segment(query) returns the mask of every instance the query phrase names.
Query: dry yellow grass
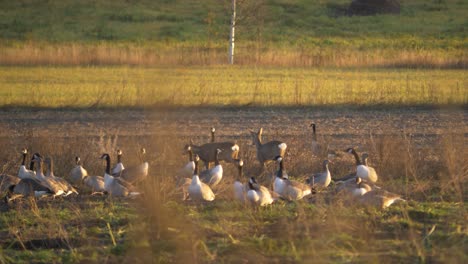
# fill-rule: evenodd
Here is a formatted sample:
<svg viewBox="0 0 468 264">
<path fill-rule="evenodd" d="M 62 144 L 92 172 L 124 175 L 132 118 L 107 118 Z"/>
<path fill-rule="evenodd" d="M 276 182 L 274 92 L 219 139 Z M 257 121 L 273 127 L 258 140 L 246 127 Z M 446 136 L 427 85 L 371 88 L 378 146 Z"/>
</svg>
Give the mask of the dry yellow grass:
<svg viewBox="0 0 468 264">
<path fill-rule="evenodd" d="M 160 67 L 156 68 L 122 67 L 0 67 L 0 106 L 39 107 L 134 107 L 189 106 L 316 106 L 351 105 L 357 106 L 400 105 L 465 105 L 468 98 L 466 72 L 462 70 L 419 70 L 397 69 L 341 69 L 289 68 L 238 66 L 234 67 L 220 66 L 211 67 Z"/>
</svg>

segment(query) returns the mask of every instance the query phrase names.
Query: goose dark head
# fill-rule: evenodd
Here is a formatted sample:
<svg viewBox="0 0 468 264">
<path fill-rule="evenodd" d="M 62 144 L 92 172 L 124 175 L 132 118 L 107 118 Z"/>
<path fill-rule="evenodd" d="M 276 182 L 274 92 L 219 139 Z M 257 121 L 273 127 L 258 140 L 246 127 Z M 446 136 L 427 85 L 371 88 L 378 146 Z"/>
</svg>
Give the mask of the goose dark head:
<svg viewBox="0 0 468 264">
<path fill-rule="evenodd" d="M 106 153 L 105 153 L 99 158 L 102 159 L 110 160 L 110 155 Z"/>
</svg>

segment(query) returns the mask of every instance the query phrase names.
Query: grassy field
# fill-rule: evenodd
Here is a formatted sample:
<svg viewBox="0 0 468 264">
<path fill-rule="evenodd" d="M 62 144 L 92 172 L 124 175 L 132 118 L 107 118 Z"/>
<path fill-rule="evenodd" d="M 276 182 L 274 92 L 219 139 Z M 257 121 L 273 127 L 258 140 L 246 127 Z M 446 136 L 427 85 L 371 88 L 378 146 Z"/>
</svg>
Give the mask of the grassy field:
<svg viewBox="0 0 468 264">
<path fill-rule="evenodd" d="M 229 1 L 167 1 L 77 1 L 27 1 L 13 2 L 3 1 L 0 13 L 0 65 L 144 65 L 148 66 L 183 65 L 213 65 L 226 64 L 230 13 Z M 465 15 L 468 11 L 468 3 L 459 0 L 403 1 L 401 15 L 347 16 L 342 14 L 350 0 L 314 1 L 272 1 L 244 1 L 239 3 L 236 42 L 236 64 L 276 66 L 388 67 L 433 68 L 467 68 L 467 40 Z"/>
<path fill-rule="evenodd" d="M 108 67 L 3 67 L 0 70 L 0 107 L 16 106 L 54 108 L 63 107 L 140 107 L 183 106 L 332 106 L 340 105 L 367 106 L 427 105 L 438 106 L 467 104 L 467 73 L 462 70 L 354 69 L 320 69 L 261 67 L 178 67 L 154 68 Z"/>
<path fill-rule="evenodd" d="M 358 138 L 350 134 L 319 137 L 321 144 L 334 143 L 338 150 L 354 144 L 360 144 L 359 150 L 371 152 L 372 164 L 380 174 L 379 184 L 389 190 L 403 195 L 409 202 L 397 204 L 385 210 L 365 207 L 344 197 L 334 194 L 333 188 L 298 202 L 281 201 L 267 208 L 255 208 L 235 203 L 232 199 L 231 187 L 236 171 L 233 165 L 225 164 L 225 178 L 215 190 L 217 197 L 213 203 L 201 205 L 181 201 L 182 193 L 176 187 L 176 171 L 187 162 L 180 150 L 188 139 L 180 134 L 187 132 L 187 125 L 181 126 L 172 133 L 161 135 L 157 132 L 172 125 L 165 123 L 150 129 L 155 132 L 145 136 L 133 135 L 122 137 L 125 129 L 108 128 L 106 134 L 91 136 L 80 136 L 80 131 L 68 126 L 61 130 L 43 120 L 42 129 L 0 139 L 4 148 L 0 157 L 5 172 L 16 173 L 19 156 L 17 146 L 21 145 L 55 158 L 56 174 L 66 176 L 72 165 L 73 156 L 80 152 L 86 168 L 93 173 L 102 172 L 104 165 L 98 158 L 102 152 L 113 153 L 117 147 L 124 147 L 125 165 L 138 163 L 135 154 L 140 145 L 147 147 L 151 176 L 141 188 L 146 195 L 135 200 L 100 197 L 91 197 L 84 191 L 77 197 L 51 199 L 45 198 L 37 201 L 19 200 L 9 204 L 1 204 L 0 228 L 1 260 L 6 263 L 57 262 L 71 263 L 82 262 L 196 262 L 200 263 L 241 262 L 269 263 L 350 262 L 429 262 L 464 263 L 467 258 L 466 245 L 468 237 L 466 221 L 466 156 L 458 155 L 464 151 L 464 134 L 453 134 L 448 127 L 434 128 L 438 136 L 418 138 L 395 131 L 385 136 L 365 133 L 366 127 L 356 127 Z M 266 137 L 284 140 L 288 143 L 287 168 L 290 175 L 301 182 L 310 173 L 319 169 L 322 157 L 311 158 L 309 132 L 291 123 L 291 130 L 267 131 Z M 246 164 L 245 175 L 257 175 L 260 182 L 267 185 L 275 166 L 271 163 L 265 173 L 259 173 L 254 151 L 247 138 L 236 137 Z M 352 157 L 345 154 L 334 159 L 330 170 L 337 177 L 347 174 L 355 166 Z M 218 140 L 231 140 L 242 120 L 232 120 L 232 124 L 221 129 Z M 195 138 L 196 142 L 208 142 L 208 130 L 199 128 L 190 132 L 196 135 L 206 135 Z M 415 118 L 412 125 L 432 125 Z M 378 122 L 397 122 L 391 118 L 384 119 Z M 323 132 L 331 133 L 323 123 Z M 111 122 L 98 119 L 97 124 Z M 125 112 L 112 112 L 118 116 Z M 348 115 L 361 115 L 349 111 Z"/>
</svg>

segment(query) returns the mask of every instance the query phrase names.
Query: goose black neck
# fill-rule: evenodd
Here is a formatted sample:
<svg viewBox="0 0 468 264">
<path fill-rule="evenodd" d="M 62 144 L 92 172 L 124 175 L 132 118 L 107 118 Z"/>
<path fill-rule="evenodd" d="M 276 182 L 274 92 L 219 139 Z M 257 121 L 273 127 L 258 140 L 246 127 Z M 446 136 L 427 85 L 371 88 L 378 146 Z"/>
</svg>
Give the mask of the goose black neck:
<svg viewBox="0 0 468 264">
<path fill-rule="evenodd" d="M 316 135 L 316 125 L 314 124 L 312 124 L 313 135 Z"/>
<path fill-rule="evenodd" d="M 282 178 L 283 178 L 283 170 L 284 168 L 283 161 L 282 159 L 279 163 L 279 169 L 277 173 L 277 177 Z"/>
<path fill-rule="evenodd" d="M 29 168 L 32 172 L 34 169 L 35 162 L 31 160 L 30 164 L 30 168 Z"/>
<path fill-rule="evenodd" d="M 355 158 L 356 163 L 357 167 L 358 165 L 362 165 L 362 163 L 359 156 L 355 150 L 353 148 L 352 151 L 351 151 Z"/>
<path fill-rule="evenodd" d="M 239 166 L 238 169 L 238 175 L 240 181 L 243 177 L 243 166 Z"/>
<path fill-rule="evenodd" d="M 121 156 L 123 155 L 119 154 L 117 156 L 117 162 L 120 163 L 121 163 Z M 107 159 L 107 158 L 106 157 L 106 159 Z"/>
<path fill-rule="evenodd" d="M 106 168 L 105 172 L 110 175 L 111 174 L 110 171 L 110 158 L 108 154 L 105 158 L 106 160 Z"/>
<path fill-rule="evenodd" d="M 195 167 L 194 171 L 194 175 L 199 175 L 199 167 L 198 160 L 194 160 Z"/>
<path fill-rule="evenodd" d="M 219 165 L 220 164 L 219 161 L 219 154 L 217 150 L 216 149 L 215 156 L 215 166 Z"/>
<path fill-rule="evenodd" d="M 22 156 L 23 156 L 22 159 L 22 164 L 24 167 L 26 158 L 27 153 L 23 153 Z"/>
<path fill-rule="evenodd" d="M 193 153 L 191 149 L 188 151 L 189 159 L 189 161 L 192 162 L 194 161 L 193 157 Z"/>
<path fill-rule="evenodd" d="M 212 131 L 211 134 L 211 141 L 212 143 L 215 142 L 215 132 Z"/>
<path fill-rule="evenodd" d="M 250 190 L 254 190 L 254 186 L 253 186 L 252 182 L 249 181 L 248 184 Z"/>
<path fill-rule="evenodd" d="M 367 157 L 366 157 L 362 159 L 362 165 L 368 166 L 367 159 Z"/>
</svg>

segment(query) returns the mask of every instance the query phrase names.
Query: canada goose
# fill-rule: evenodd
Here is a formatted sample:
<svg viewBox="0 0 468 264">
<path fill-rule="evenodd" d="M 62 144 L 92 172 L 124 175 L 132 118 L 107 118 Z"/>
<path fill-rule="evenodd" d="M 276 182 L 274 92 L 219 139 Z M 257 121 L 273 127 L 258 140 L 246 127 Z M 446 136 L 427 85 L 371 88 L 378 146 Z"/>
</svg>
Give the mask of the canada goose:
<svg viewBox="0 0 468 264">
<path fill-rule="evenodd" d="M 373 206 L 378 207 L 384 209 L 388 207 L 397 201 L 401 201 L 406 202 L 406 200 L 402 199 L 400 195 L 396 194 L 380 189 L 372 189 L 369 185 L 365 186 L 361 186 L 365 183 L 360 182 L 360 187 L 362 195 L 358 196 L 358 200 L 363 204 L 367 206 Z"/>
<path fill-rule="evenodd" d="M 274 183 L 274 192 L 278 193 L 282 198 L 289 200 L 299 200 L 308 195 L 311 194 L 311 188 L 307 185 L 296 181 L 290 180 L 287 175 L 284 171 L 283 159 L 281 156 L 277 156 L 276 159 L 279 164 L 279 169 L 276 174 L 276 177 Z"/>
<path fill-rule="evenodd" d="M 286 151 L 287 145 L 283 142 L 275 140 L 262 144 L 262 138 L 263 128 L 260 128 L 258 132 L 250 131 L 252 138 L 252 145 L 256 145 L 257 154 L 257 158 L 263 168 L 265 164 L 265 162 L 274 161 L 277 156 L 283 157 Z"/>
<path fill-rule="evenodd" d="M 221 180 L 223 176 L 223 168 L 219 161 L 218 157 L 221 152 L 223 152 L 219 149 L 216 149 L 215 158 L 215 165 L 213 168 L 200 172 L 199 176 L 201 181 L 207 184 L 211 187 L 213 187 L 217 185 Z"/>
<path fill-rule="evenodd" d="M 122 162 L 121 163 L 122 151 L 123 150 L 119 149 L 117 151 L 117 162 L 115 166 L 113 167 L 111 171 L 113 176 L 118 176 L 125 168 Z"/>
<path fill-rule="evenodd" d="M 215 141 L 215 133 L 216 129 L 213 127 L 211 127 L 211 143 L 214 143 Z"/>
<path fill-rule="evenodd" d="M 367 171 L 367 177 L 371 182 L 375 182 L 378 180 L 378 176 L 374 168 L 369 166 L 368 165 L 368 161 L 367 163 L 368 157 L 368 153 L 363 153 L 361 159 L 362 157 L 362 162 L 365 167 L 367 170 L 368 171 L 364 170 L 366 173 Z"/>
<path fill-rule="evenodd" d="M 190 178 L 190 181 L 193 174 L 193 172 L 195 168 L 195 164 L 193 158 L 193 153 L 192 148 L 189 144 L 185 150 L 185 151 L 188 154 L 189 160 L 184 167 L 180 170 L 179 171 L 177 175 L 182 178 Z"/>
<path fill-rule="evenodd" d="M 324 160 L 323 163 L 323 171 L 315 174 L 309 177 L 306 181 L 306 183 L 310 185 L 313 188 L 327 188 L 331 181 L 331 175 L 328 166 L 330 162 L 328 161 L 330 160 Z"/>
<path fill-rule="evenodd" d="M 136 184 L 140 182 L 145 180 L 147 178 L 148 174 L 149 165 L 145 158 L 146 151 L 145 148 L 141 148 L 140 151 L 141 156 L 140 157 L 142 163 L 141 164 L 136 166 L 123 169 L 118 175 L 115 175 L 126 181 L 131 184 Z"/>
<path fill-rule="evenodd" d="M 110 158 L 109 154 L 106 153 L 101 156 L 101 159 L 105 159 L 106 163 L 106 167 L 104 177 L 104 188 L 110 196 L 122 197 L 138 195 L 140 193 L 136 192 L 133 192 L 133 186 L 130 184 L 119 178 L 115 177 L 110 174 L 111 170 L 110 169 Z"/>
<path fill-rule="evenodd" d="M 236 143 L 228 142 L 221 142 L 207 143 L 200 146 L 196 145 L 195 146 L 191 140 L 191 143 L 185 146 L 184 149 L 187 150 L 190 146 L 194 154 L 198 155 L 200 159 L 204 162 L 206 168 L 209 169 L 209 162 L 215 162 L 215 150 L 219 148 L 222 152 L 219 154 L 218 159 L 225 162 L 234 163 L 238 156 L 239 151 L 239 147 Z"/>
<path fill-rule="evenodd" d="M 236 199 L 241 202 L 245 202 L 246 200 L 246 193 L 248 190 L 248 183 L 242 183 L 243 177 L 243 169 L 244 163 L 242 159 L 239 159 L 237 162 L 238 174 L 236 179 L 233 184 L 234 195 L 235 199 Z"/>
<path fill-rule="evenodd" d="M 251 203 L 260 206 L 264 206 L 269 205 L 274 202 L 274 200 L 270 192 L 265 186 L 259 185 L 256 181 L 254 177 L 251 177 L 248 183 L 248 187 L 247 198 Z"/>
<path fill-rule="evenodd" d="M 37 179 L 34 179 L 28 178 L 26 179 L 21 179 L 17 184 L 13 185 L 10 186 L 9 190 L 10 194 L 5 197 L 7 201 L 8 202 L 21 197 L 39 197 L 47 194 L 51 194 L 52 192 Z"/>
<path fill-rule="evenodd" d="M 356 177 L 359 177 L 364 180 L 372 182 L 376 182 L 378 178 L 377 174 L 373 168 L 369 167 L 364 163 L 362 162 L 354 148 L 348 148 L 346 151 L 351 154 L 355 157 L 356 165 Z M 367 156 L 363 156 L 366 157 L 366 163 L 367 161 Z"/>
<path fill-rule="evenodd" d="M 64 187 L 62 183 L 58 182 L 55 178 L 46 176 L 43 171 L 44 161 L 42 157 L 41 156 L 37 156 L 33 159 L 35 163 L 36 161 L 36 176 L 39 183 L 50 191 L 54 198 L 58 196 L 62 195 L 66 193 L 64 189 Z"/>
<path fill-rule="evenodd" d="M 70 178 L 72 182 L 76 184 L 81 182 L 84 178 L 84 177 L 88 176 L 88 172 L 84 169 L 82 165 L 80 164 L 81 160 L 79 156 L 76 156 L 75 159 L 75 166 L 70 172 Z"/>
<path fill-rule="evenodd" d="M 215 196 L 209 185 L 206 184 L 200 181 L 198 174 L 199 174 L 199 159 L 198 155 L 195 155 L 195 168 L 191 183 L 189 187 L 188 186 L 188 191 L 191 199 L 195 201 L 213 201 L 215 198 Z"/>
<path fill-rule="evenodd" d="M 27 153 L 28 153 L 27 149 L 23 148 L 25 149 L 22 149 L 22 162 L 19 169 L 18 173 L 18 177 L 21 179 L 28 179 L 26 178 L 34 179 L 34 178 L 36 174 L 34 171 L 34 170 L 27 169 L 25 165 Z M 33 160 L 35 156 L 40 154 L 36 153 L 35 153 L 32 158 Z M 34 168 L 34 164 L 33 162 L 31 166 L 30 164 L 30 168 Z"/>
<path fill-rule="evenodd" d="M 47 164 L 47 168 L 45 176 L 59 184 L 60 184 L 64 192 L 64 196 L 68 196 L 72 193 L 78 194 L 77 190 L 69 183 L 63 178 L 54 176 L 54 166 L 53 159 L 50 157 L 46 157 L 44 161 L 45 164 Z"/>
<path fill-rule="evenodd" d="M 83 180 L 84 185 L 88 187 L 92 192 L 91 195 L 97 194 L 101 194 L 105 192 L 106 191 L 104 187 L 104 177 L 100 176 L 94 176 L 87 175 L 85 176 L 84 176 L 82 182 Z"/>
<path fill-rule="evenodd" d="M 1 195 L 10 190 L 11 186 L 15 186 L 16 185 L 20 182 L 20 178 L 10 175 L 5 174 L 1 174 L 0 177 L 0 195 Z"/>
</svg>

